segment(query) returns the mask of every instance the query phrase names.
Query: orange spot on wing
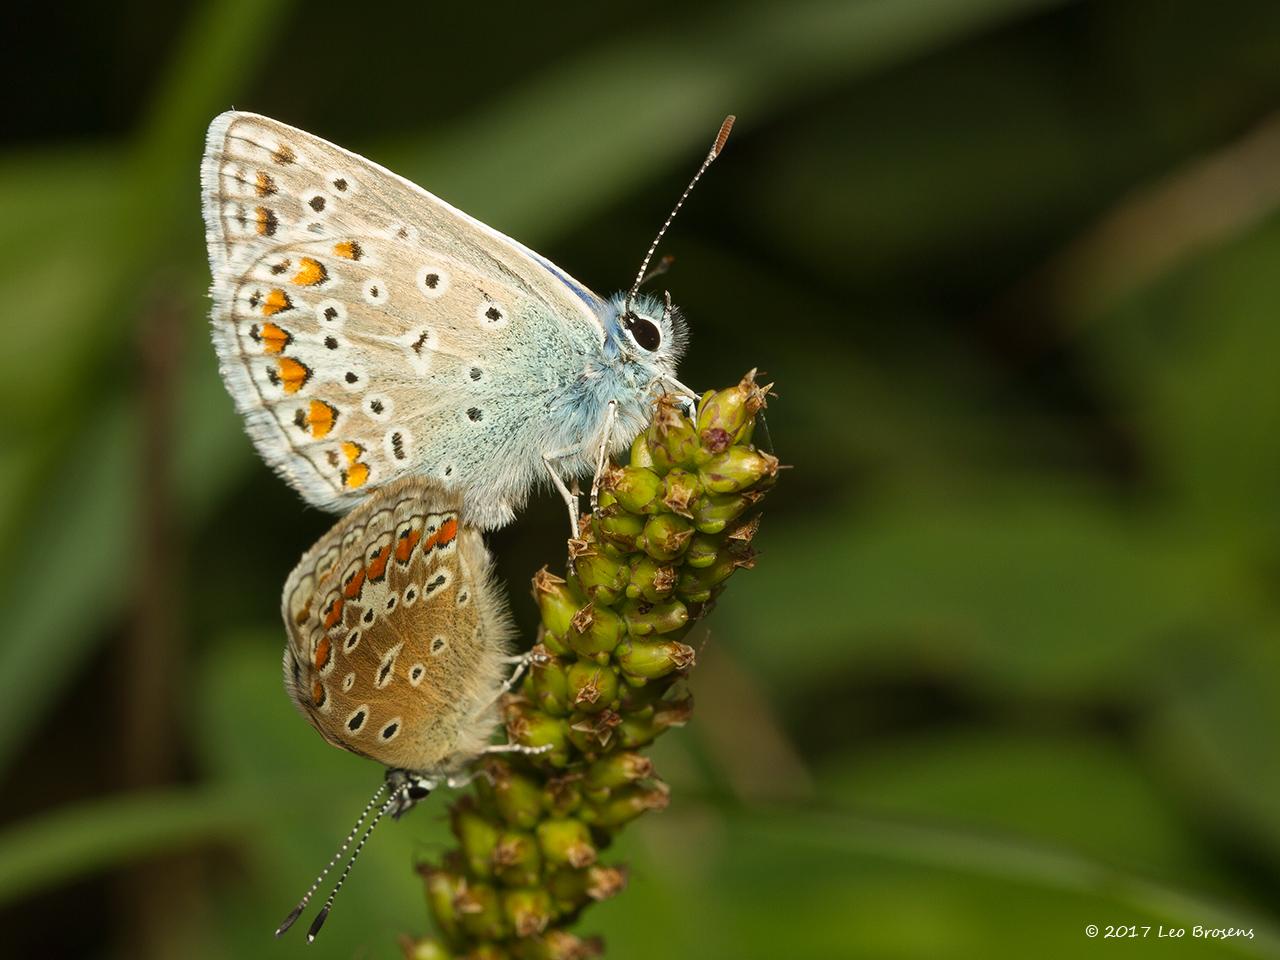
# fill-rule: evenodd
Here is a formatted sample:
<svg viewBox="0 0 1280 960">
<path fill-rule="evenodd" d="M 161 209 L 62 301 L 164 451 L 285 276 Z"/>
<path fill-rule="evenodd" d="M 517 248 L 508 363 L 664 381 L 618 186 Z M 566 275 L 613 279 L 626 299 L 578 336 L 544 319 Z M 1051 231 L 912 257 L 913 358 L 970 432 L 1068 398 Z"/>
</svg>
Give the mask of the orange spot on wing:
<svg viewBox="0 0 1280 960">
<path fill-rule="evenodd" d="M 414 548 L 421 538 L 421 532 L 416 530 L 410 530 L 404 535 L 400 537 L 397 543 L 395 554 L 397 561 L 401 564 L 407 563 Z"/>
<path fill-rule="evenodd" d="M 293 284 L 304 286 L 312 286 L 322 283 L 329 278 L 327 269 L 317 260 L 308 257 L 304 257 L 299 260 L 299 270 L 292 279 Z"/>
<path fill-rule="evenodd" d="M 262 343 L 265 352 L 269 354 L 280 354 L 292 341 L 292 335 L 274 323 L 266 323 L 255 329 L 256 333 L 255 339 Z"/>
<path fill-rule="evenodd" d="M 360 259 L 363 252 L 360 244 L 356 241 L 342 241 L 335 244 L 333 248 L 334 254 L 345 259 L 356 261 Z"/>
<path fill-rule="evenodd" d="M 317 439 L 322 438 L 329 434 L 335 423 L 337 416 L 337 410 L 332 405 L 320 400 L 311 400 L 306 422 L 312 436 Z"/>
<path fill-rule="evenodd" d="M 360 487 L 367 482 L 369 475 L 369 467 L 362 463 L 355 463 L 347 470 L 343 472 L 343 482 L 347 487 L 352 489 Z"/>
<path fill-rule="evenodd" d="M 346 598 L 353 599 L 358 598 L 361 592 L 365 577 L 365 572 L 364 568 L 360 568 L 345 582 L 343 589 L 343 593 Z"/>
<path fill-rule="evenodd" d="M 262 313 L 269 317 L 292 308 L 292 301 L 284 291 L 279 289 L 270 290 L 263 302 Z"/>
<path fill-rule="evenodd" d="M 274 180 L 268 173 L 259 171 L 256 176 L 255 191 L 258 197 L 266 197 L 277 193 L 277 188 Z"/>
<path fill-rule="evenodd" d="M 335 597 L 326 608 L 323 625 L 326 630 L 330 629 L 338 623 L 341 618 L 343 609 L 345 602 L 342 597 Z"/>
<path fill-rule="evenodd" d="M 370 581 L 380 581 L 385 574 L 386 567 L 391 554 L 391 547 L 388 545 L 378 552 L 367 568 L 367 574 Z"/>
<path fill-rule="evenodd" d="M 349 464 L 355 463 L 359 458 L 363 452 L 363 447 L 359 444 L 352 441 L 344 441 L 341 445 L 341 449 Z"/>
<path fill-rule="evenodd" d="M 312 372 L 306 365 L 290 357 L 281 357 L 278 361 L 278 374 L 285 392 L 290 394 L 295 393 L 309 380 Z"/>
<path fill-rule="evenodd" d="M 321 638 L 317 644 L 314 660 L 315 668 L 322 671 L 328 663 L 331 653 L 331 644 L 329 638 L 326 636 Z"/>
<path fill-rule="evenodd" d="M 438 534 L 438 545 L 443 546 L 453 541 L 456 536 L 458 524 L 456 517 L 450 517 L 442 523 L 441 527 Z"/>
<path fill-rule="evenodd" d="M 312 693 L 312 699 L 315 706 L 322 706 L 325 700 L 325 693 L 322 683 L 318 680 L 313 682 Z"/>
</svg>

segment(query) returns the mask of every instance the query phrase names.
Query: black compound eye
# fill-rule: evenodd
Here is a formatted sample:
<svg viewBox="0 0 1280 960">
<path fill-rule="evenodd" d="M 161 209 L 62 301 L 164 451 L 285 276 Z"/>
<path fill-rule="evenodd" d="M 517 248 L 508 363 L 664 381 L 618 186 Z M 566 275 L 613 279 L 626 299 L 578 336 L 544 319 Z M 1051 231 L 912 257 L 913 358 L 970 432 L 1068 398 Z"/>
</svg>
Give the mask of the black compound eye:
<svg viewBox="0 0 1280 960">
<path fill-rule="evenodd" d="M 624 316 L 624 321 L 632 337 L 639 346 L 650 352 L 657 350 L 661 343 L 661 334 L 659 328 L 650 321 L 631 314 Z"/>
</svg>

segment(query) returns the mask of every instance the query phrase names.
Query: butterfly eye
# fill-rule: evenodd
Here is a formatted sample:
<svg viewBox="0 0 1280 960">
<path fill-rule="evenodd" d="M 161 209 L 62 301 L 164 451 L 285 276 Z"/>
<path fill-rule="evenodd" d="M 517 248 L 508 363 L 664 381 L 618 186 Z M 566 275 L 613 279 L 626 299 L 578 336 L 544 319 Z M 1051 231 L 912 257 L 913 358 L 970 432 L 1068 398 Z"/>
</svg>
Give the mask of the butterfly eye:
<svg viewBox="0 0 1280 960">
<path fill-rule="evenodd" d="M 659 328 L 649 320 L 638 317 L 633 314 L 627 314 L 624 318 L 624 322 L 634 341 L 642 348 L 651 352 L 657 350 L 661 343 L 661 334 Z"/>
</svg>

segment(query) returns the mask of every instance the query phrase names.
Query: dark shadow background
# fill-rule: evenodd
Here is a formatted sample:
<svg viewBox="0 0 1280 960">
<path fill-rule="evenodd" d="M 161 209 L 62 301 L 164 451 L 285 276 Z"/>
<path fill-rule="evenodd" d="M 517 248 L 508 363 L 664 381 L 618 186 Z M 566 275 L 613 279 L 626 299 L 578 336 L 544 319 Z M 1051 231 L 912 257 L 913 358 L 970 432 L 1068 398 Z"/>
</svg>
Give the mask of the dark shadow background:
<svg viewBox="0 0 1280 960">
<path fill-rule="evenodd" d="M 731 142 L 663 246 L 677 260 L 667 284 L 692 321 L 693 345 L 680 374 L 696 387 L 725 386 L 756 365 L 778 384 L 768 424 L 788 471 L 769 501 L 757 570 L 741 575 L 715 612 L 694 678 L 696 721 L 658 746 L 657 767 L 674 787 L 671 809 L 635 824 L 616 855 L 632 864 L 631 889 L 586 917 L 616 957 L 1082 957 L 1109 947 L 1085 937 L 1087 923 L 1185 927 L 1187 956 L 1280 956 L 1280 602 L 1280 423 L 1280 3 L 1131 0 L 894 0 L 546 5 L 133 0 L 109 8 L 77 2 L 10 12 L 0 184 L 0 607 L 8 618 L 0 635 L 0 955 L 19 957 L 302 957 L 302 936 L 275 943 L 269 933 L 325 861 L 381 773 L 328 747 L 296 715 L 279 685 L 279 586 L 301 552 L 329 525 L 258 462 L 218 379 L 209 333 L 197 172 L 206 123 L 230 105 L 269 114 L 372 157 L 548 256 L 603 294 L 623 287 L 726 112 L 740 117 Z M 312 956 L 396 956 L 396 935 L 429 924 L 412 864 L 448 843 L 440 802 L 377 834 Z M 528 576 L 562 552 L 563 509 L 547 496 L 492 540 L 526 636 L 534 630 Z M 1253 928 L 1253 940 L 1193 941 L 1193 925 Z M 1155 934 L 1115 950 L 1166 953 Z"/>
</svg>

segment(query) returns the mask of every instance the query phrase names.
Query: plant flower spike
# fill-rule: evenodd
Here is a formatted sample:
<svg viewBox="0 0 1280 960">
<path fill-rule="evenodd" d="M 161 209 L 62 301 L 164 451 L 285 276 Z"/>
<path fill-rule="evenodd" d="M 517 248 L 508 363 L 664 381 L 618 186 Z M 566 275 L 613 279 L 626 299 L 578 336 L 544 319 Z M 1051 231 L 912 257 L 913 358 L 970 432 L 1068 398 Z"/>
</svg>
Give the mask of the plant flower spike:
<svg viewBox="0 0 1280 960">
<path fill-rule="evenodd" d="M 643 752 L 660 734 L 689 720 L 693 701 L 681 682 L 695 664 L 695 650 L 681 639 L 709 611 L 735 570 L 752 567 L 760 502 L 777 477 L 778 459 L 752 444 L 757 419 L 771 385 L 758 386 L 752 370 L 736 386 L 703 395 L 692 420 L 669 395 L 658 399 L 649 427 L 632 443 L 629 466 L 607 466 L 593 515 L 583 518 L 580 537 L 569 541 L 572 570 L 564 580 L 544 568 L 532 580 L 542 622 L 534 667 L 502 707 L 511 741 L 551 749 L 539 755 L 489 758 L 473 787 L 449 812 L 458 847 L 437 863 L 419 866 L 438 935 L 402 943 L 406 960 L 570 960 L 601 954 L 602 942 L 569 932 L 586 906 L 620 893 L 626 883 L 625 869 L 601 859 L 616 833 L 639 814 L 667 807 L 670 793 Z"/>
</svg>

